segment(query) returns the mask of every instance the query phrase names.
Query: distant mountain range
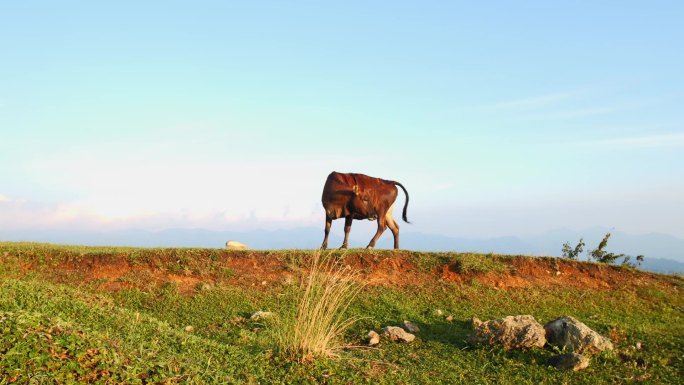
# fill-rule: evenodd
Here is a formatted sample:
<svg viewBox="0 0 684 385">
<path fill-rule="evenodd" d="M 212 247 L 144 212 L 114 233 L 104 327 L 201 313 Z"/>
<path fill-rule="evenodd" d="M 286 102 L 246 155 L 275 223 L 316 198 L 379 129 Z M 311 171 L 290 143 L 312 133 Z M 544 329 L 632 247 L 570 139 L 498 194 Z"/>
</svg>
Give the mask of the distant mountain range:
<svg viewBox="0 0 684 385">
<path fill-rule="evenodd" d="M 105 232 L 58 230 L 44 230 L 0 231 L 0 241 L 23 241 L 102 246 L 223 248 L 227 240 L 238 240 L 253 249 L 312 249 L 320 247 L 323 235 L 323 228 L 304 227 L 284 230 L 258 230 L 242 232 L 230 231 L 215 231 L 200 229 L 169 229 L 160 231 L 130 230 Z M 563 243 L 568 242 L 573 246 L 583 237 L 587 251 L 597 247 L 603 236 L 611 230 L 595 228 L 581 231 L 560 229 L 533 236 L 514 236 L 477 239 L 401 231 L 401 248 L 420 251 L 451 251 L 543 256 L 560 256 Z M 633 256 L 642 255 L 646 257 L 641 269 L 657 272 L 684 274 L 684 239 L 662 234 L 633 235 L 613 230 L 606 250 Z M 362 230 L 351 233 L 350 247 L 364 247 L 373 234 Z M 392 235 L 388 230 L 378 242 L 377 248 L 392 248 Z M 340 234 L 332 232 L 329 243 L 331 247 L 338 247 L 343 240 Z M 582 259 L 587 259 L 583 253 Z"/>
</svg>

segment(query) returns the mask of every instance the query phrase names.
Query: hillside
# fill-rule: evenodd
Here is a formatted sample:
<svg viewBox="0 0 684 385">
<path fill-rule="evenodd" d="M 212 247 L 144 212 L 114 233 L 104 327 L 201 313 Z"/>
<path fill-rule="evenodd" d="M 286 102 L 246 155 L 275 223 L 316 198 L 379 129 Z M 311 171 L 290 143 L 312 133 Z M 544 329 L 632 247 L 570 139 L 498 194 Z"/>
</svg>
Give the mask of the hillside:
<svg viewBox="0 0 684 385">
<path fill-rule="evenodd" d="M 588 250 L 597 246 L 607 232 L 611 232 L 612 236 L 607 250 L 612 252 L 647 256 L 640 269 L 654 272 L 684 274 L 684 239 L 662 234 L 635 235 L 603 228 L 593 228 L 580 231 L 558 230 L 534 236 L 519 237 L 513 236 L 480 239 L 448 236 L 408 231 L 402 231 L 401 246 L 410 250 L 447 252 L 451 251 L 546 256 L 560 256 L 563 242 L 577 242 L 581 237 L 585 240 Z M 308 249 L 320 247 L 324 230 L 320 227 L 302 227 L 298 228 L 275 230 L 230 231 L 214 231 L 202 229 L 168 229 L 160 231 L 131 230 L 105 232 L 65 230 L 0 231 L 0 241 L 39 241 L 60 244 L 78 244 L 115 246 L 120 245 L 140 247 L 166 247 L 219 248 L 228 240 L 235 239 L 247 244 L 253 249 Z M 350 242 L 351 247 L 364 247 L 377 230 L 374 223 L 356 223 Z M 342 244 L 341 228 L 333 226 L 330 238 L 330 245 Z M 378 240 L 377 249 L 392 248 L 392 236 L 383 236 Z"/>
<path fill-rule="evenodd" d="M 323 253 L 328 258 L 337 258 L 356 272 L 363 287 L 346 312 L 351 316 L 365 317 L 344 335 L 348 345 L 365 345 L 368 331 L 410 320 L 421 327 L 414 344 L 383 343 L 377 347 L 345 350 L 338 359 L 318 359 L 310 363 L 293 362 L 279 354 L 272 340 L 277 324 L 249 319 L 256 310 L 268 310 L 281 315 L 289 314 L 295 306 L 300 279 L 307 275 L 308 263 L 315 251 L 295 250 L 261 251 L 230 251 L 218 249 L 157 249 L 84 247 L 23 243 L 0 243 L 0 378 L 9 379 L 8 383 L 29 383 L 31 376 L 61 382 L 124 383 L 362 383 L 613 383 L 630 382 L 677 383 L 683 369 L 684 305 L 682 278 L 584 262 L 535 257 L 474 254 L 351 250 Z M 542 364 L 556 352 L 549 348 L 515 352 L 469 343 L 470 318 L 491 319 L 528 313 L 543 323 L 564 315 L 574 316 L 613 341 L 617 350 L 593 356 L 590 367 L 580 372 L 564 372 Z"/>
</svg>

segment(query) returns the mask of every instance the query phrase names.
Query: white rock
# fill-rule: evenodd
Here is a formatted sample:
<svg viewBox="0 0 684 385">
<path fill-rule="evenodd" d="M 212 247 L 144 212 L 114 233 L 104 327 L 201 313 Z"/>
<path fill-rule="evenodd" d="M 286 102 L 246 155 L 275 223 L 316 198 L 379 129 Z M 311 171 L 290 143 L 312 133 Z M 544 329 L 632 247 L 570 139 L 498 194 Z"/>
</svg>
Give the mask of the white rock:
<svg viewBox="0 0 684 385">
<path fill-rule="evenodd" d="M 388 326 L 382 329 L 382 335 L 388 338 L 393 341 L 406 342 L 411 342 L 415 339 L 415 335 L 407 332 L 402 328 L 393 326 Z"/>
<path fill-rule="evenodd" d="M 254 313 L 250 316 L 251 321 L 256 321 L 273 317 L 274 313 L 266 311 L 261 311 L 261 310 Z"/>
<path fill-rule="evenodd" d="M 500 319 L 483 322 L 476 318 L 473 318 L 472 323 L 474 330 L 474 334 L 469 338 L 472 342 L 490 345 L 501 345 L 505 350 L 514 349 L 524 349 L 536 347 L 542 348 L 546 342 L 544 328 L 530 315 L 519 315 L 517 316 L 510 316 Z"/>
<path fill-rule="evenodd" d="M 237 241 L 232 240 L 228 240 L 230 241 L 226 242 L 226 248 L 230 250 L 247 250 L 248 248 L 248 246 Z"/>
<path fill-rule="evenodd" d="M 380 335 L 376 332 L 371 330 L 368 334 L 369 341 L 368 344 L 370 346 L 374 346 L 380 343 Z"/>
</svg>

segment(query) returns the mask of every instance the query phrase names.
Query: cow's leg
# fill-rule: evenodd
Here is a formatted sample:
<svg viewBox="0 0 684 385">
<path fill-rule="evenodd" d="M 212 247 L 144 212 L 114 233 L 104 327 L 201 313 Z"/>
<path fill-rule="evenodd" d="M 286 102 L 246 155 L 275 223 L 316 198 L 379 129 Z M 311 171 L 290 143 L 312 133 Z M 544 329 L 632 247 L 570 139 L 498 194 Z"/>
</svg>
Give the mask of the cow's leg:
<svg viewBox="0 0 684 385">
<path fill-rule="evenodd" d="M 399 249 L 399 227 L 395 220 L 393 219 L 392 212 L 392 208 L 391 206 L 385 217 L 386 219 L 387 225 L 390 229 L 393 235 L 394 239 L 394 249 Z"/>
<path fill-rule="evenodd" d="M 351 229 L 352 221 L 353 220 L 351 216 L 347 216 L 346 218 L 345 216 L 344 234 L 344 238 L 343 243 L 340 249 L 347 249 L 348 247 L 348 242 L 349 234 Z"/>
<path fill-rule="evenodd" d="M 386 220 L 385 216 L 378 216 L 377 221 L 378 225 L 378 229 L 375 235 L 371 240 L 366 248 L 370 249 L 374 248 L 377 241 L 386 228 L 387 227 Z"/>
<path fill-rule="evenodd" d="M 332 218 L 326 216 L 325 230 L 325 236 L 322 244 L 321 249 L 327 249 L 328 243 L 329 232 L 330 232 L 332 222 Z"/>
</svg>

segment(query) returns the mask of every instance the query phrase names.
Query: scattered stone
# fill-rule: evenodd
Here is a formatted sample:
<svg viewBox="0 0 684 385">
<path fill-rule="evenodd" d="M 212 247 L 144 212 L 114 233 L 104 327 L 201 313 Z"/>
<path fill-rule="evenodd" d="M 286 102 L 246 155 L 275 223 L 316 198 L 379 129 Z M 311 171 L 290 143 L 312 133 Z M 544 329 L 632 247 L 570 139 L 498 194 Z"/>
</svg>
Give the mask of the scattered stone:
<svg viewBox="0 0 684 385">
<path fill-rule="evenodd" d="M 562 274 L 561 271 L 556 271 L 555 274 L 556 276 L 560 276 Z"/>
<path fill-rule="evenodd" d="M 568 354 L 563 354 L 549 358 L 546 362 L 547 366 L 552 366 L 558 369 L 570 370 L 577 371 L 587 368 L 589 364 L 589 358 L 577 353 L 566 353 Z"/>
<path fill-rule="evenodd" d="M 194 329 L 193 326 L 189 325 L 185 327 L 185 331 L 189 333 L 192 332 L 193 332 Z"/>
<path fill-rule="evenodd" d="M 230 250 L 247 250 L 248 248 L 248 246 L 237 241 L 232 240 L 228 240 L 230 241 L 226 242 L 226 248 Z"/>
<path fill-rule="evenodd" d="M 213 286 L 211 284 L 207 283 L 202 283 L 200 286 L 200 291 L 208 291 L 213 289 Z"/>
<path fill-rule="evenodd" d="M 415 339 L 415 335 L 407 332 L 400 327 L 392 326 L 388 326 L 382 329 L 382 336 L 386 337 L 393 341 L 404 342 L 411 342 Z"/>
<path fill-rule="evenodd" d="M 413 334 L 420 332 L 420 330 L 418 326 L 407 320 L 405 320 L 404 319 L 403 324 L 404 329 L 410 333 L 415 333 Z"/>
<path fill-rule="evenodd" d="M 434 312 L 435 315 L 438 316 L 442 316 L 443 314 L 442 310 L 438 309 L 437 308 Z"/>
<path fill-rule="evenodd" d="M 241 316 L 236 316 L 229 320 L 228 323 L 231 325 L 238 325 L 243 323 L 247 320 L 243 317 Z"/>
<path fill-rule="evenodd" d="M 368 343 L 369 346 L 374 346 L 380 343 L 380 335 L 376 332 L 372 330 L 368 333 L 369 342 Z"/>
<path fill-rule="evenodd" d="M 548 343 L 561 348 L 570 348 L 575 352 L 579 353 L 588 352 L 599 352 L 613 349 L 613 344 L 609 339 L 602 336 L 581 322 L 574 318 L 569 316 L 565 316 L 549 322 L 544 326 Z"/>
<path fill-rule="evenodd" d="M 453 321 L 454 317 L 452 315 L 448 315 L 446 318 L 446 321 L 451 322 Z"/>
<path fill-rule="evenodd" d="M 634 381 L 639 382 L 643 382 L 651 378 L 653 376 L 649 373 L 647 373 L 642 375 L 634 377 Z"/>
<path fill-rule="evenodd" d="M 273 317 L 274 313 L 266 311 L 257 311 L 250 316 L 250 320 L 255 321 L 257 321 Z"/>
<path fill-rule="evenodd" d="M 490 345 L 499 344 L 506 350 L 515 349 L 523 349 L 537 347 L 543 347 L 546 342 L 544 327 L 536 321 L 532 315 L 519 315 L 517 316 L 509 316 L 502 319 L 488 321 L 484 322 L 474 317 L 472 321 L 474 333 L 470 338 L 472 342 Z"/>
<path fill-rule="evenodd" d="M 641 350 L 642 348 L 642 343 L 640 342 L 636 342 L 635 345 L 636 350 Z"/>
</svg>

